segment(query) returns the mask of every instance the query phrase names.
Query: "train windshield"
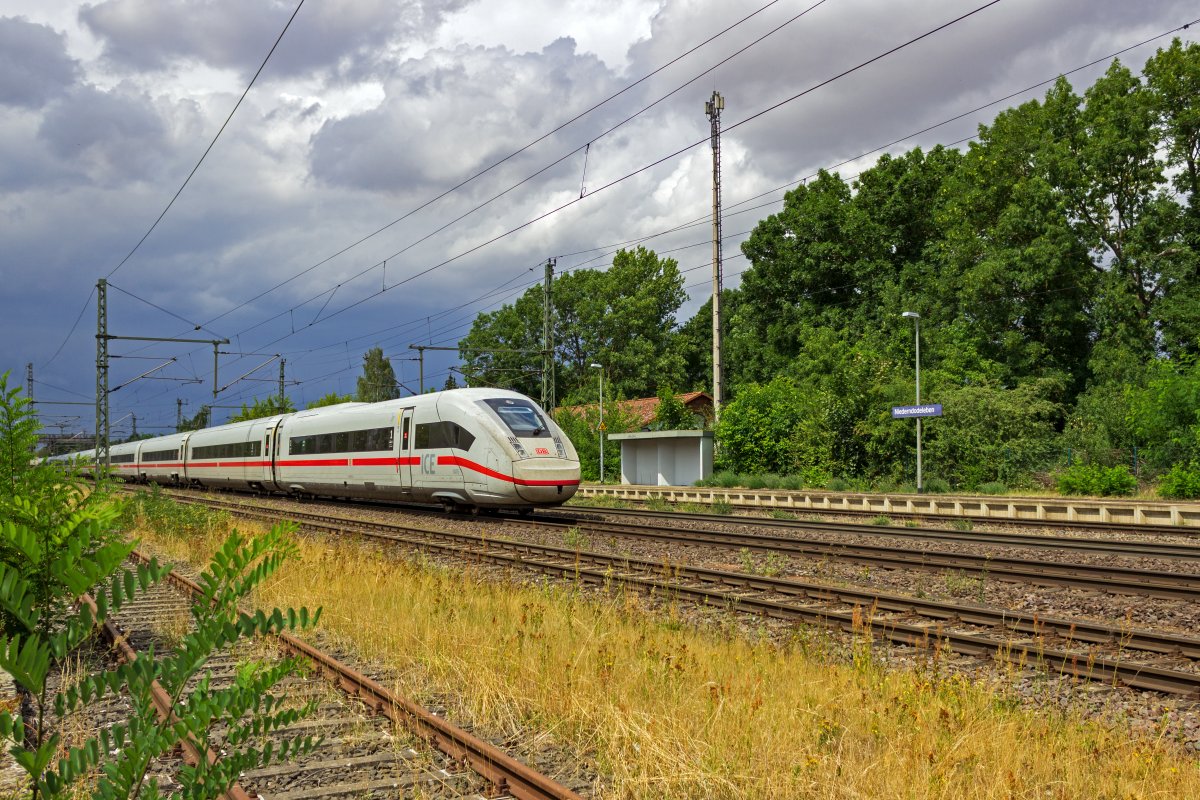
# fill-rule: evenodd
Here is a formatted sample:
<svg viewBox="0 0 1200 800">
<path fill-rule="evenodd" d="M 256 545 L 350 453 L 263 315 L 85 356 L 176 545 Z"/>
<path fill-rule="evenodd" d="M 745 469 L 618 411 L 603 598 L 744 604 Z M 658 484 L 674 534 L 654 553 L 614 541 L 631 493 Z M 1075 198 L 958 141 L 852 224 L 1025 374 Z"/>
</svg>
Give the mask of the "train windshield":
<svg viewBox="0 0 1200 800">
<path fill-rule="evenodd" d="M 522 438 L 541 438 L 550 436 L 548 426 L 538 409 L 529 401 L 507 398 L 487 399 L 483 401 L 495 412 L 515 436 Z"/>
</svg>

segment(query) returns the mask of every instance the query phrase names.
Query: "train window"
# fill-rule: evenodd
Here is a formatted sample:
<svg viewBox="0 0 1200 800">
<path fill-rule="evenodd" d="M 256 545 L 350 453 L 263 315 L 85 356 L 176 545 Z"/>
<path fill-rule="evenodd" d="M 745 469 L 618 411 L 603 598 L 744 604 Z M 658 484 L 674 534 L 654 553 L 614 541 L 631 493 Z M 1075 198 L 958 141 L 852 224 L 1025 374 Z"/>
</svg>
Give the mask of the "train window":
<svg viewBox="0 0 1200 800">
<path fill-rule="evenodd" d="M 197 460 L 258 457 L 261 452 L 261 444 L 257 441 L 250 442 L 239 442 L 195 447 L 191 448 L 191 459 Z M 168 459 L 174 456 L 174 451 L 162 451 L 156 454 L 149 454 L 144 458 L 148 461 L 150 455 L 163 456 Z"/>
<path fill-rule="evenodd" d="M 154 451 L 144 452 L 142 455 L 142 462 L 153 462 L 170 461 L 179 457 L 176 450 L 164 450 L 162 451 Z"/>
<path fill-rule="evenodd" d="M 427 449 L 450 448 L 468 451 L 476 438 L 470 432 L 453 422 L 439 422 L 437 423 L 418 423 L 415 427 L 415 437 L 414 444 L 416 449 Z"/>
<path fill-rule="evenodd" d="M 290 454 L 326 454 L 356 452 L 385 452 L 393 450 L 394 440 L 394 428 L 389 427 L 343 432 L 338 432 L 290 438 Z"/>
<path fill-rule="evenodd" d="M 485 399 L 483 402 L 491 408 L 515 436 L 523 438 L 548 438 L 550 434 L 547 424 L 538 409 L 530 401 L 509 398 Z"/>
</svg>

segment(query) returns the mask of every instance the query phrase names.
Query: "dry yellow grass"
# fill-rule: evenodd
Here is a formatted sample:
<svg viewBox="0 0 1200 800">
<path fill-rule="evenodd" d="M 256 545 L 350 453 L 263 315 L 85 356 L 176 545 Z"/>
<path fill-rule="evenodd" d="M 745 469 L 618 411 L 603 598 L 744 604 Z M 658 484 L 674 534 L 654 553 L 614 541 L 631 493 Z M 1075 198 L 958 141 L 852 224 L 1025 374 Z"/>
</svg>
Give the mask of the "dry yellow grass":
<svg viewBox="0 0 1200 800">
<path fill-rule="evenodd" d="M 376 553 L 349 543 L 327 545 L 306 540 L 301 561 L 288 566 L 258 599 L 263 605 L 323 605 L 322 629 L 370 658 L 394 667 L 404 678 L 399 690 L 417 696 L 455 696 L 477 726 L 495 732 L 539 730 L 592 759 L 606 779 L 605 797 L 630 798 L 1200 798 L 1200 764 L 1179 754 L 1165 742 L 1140 739 L 1093 724 L 1020 710 L 995 691 L 960 680 L 882 670 L 865 655 L 846 665 L 826 663 L 805 648 L 800 638 L 786 646 L 686 626 L 669 612 L 648 613 L 642 598 L 616 593 L 597 601 L 565 587 L 541 586 L 517 588 Z M 209 545 L 193 540 L 185 545 L 153 536 L 152 548 L 175 557 L 201 558 Z"/>
</svg>

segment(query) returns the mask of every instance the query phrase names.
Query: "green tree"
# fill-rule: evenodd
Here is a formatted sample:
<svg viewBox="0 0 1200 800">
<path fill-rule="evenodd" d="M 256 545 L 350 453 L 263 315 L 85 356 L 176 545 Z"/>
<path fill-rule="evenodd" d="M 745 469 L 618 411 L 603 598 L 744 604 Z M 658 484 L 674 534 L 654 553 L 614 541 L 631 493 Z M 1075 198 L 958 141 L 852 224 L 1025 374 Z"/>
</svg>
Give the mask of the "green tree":
<svg viewBox="0 0 1200 800">
<path fill-rule="evenodd" d="M 211 422 L 211 408 L 207 405 L 203 405 L 194 417 L 184 419 L 178 429 L 181 432 L 200 430 L 208 427 Z"/>
<path fill-rule="evenodd" d="M 286 397 L 282 398 L 276 395 L 270 395 L 265 398 L 257 400 L 250 406 L 243 404 L 240 412 L 230 418 L 230 422 L 238 422 L 275 416 L 280 414 L 293 413 L 296 409 L 291 399 Z"/>
<path fill-rule="evenodd" d="M 1164 264 L 1163 273 L 1166 287 L 1156 309 L 1156 321 L 1168 352 L 1177 355 L 1200 355 L 1200 200 L 1200 107 L 1194 100 L 1200 93 L 1200 45 L 1191 42 L 1185 46 L 1176 38 L 1168 49 L 1159 51 L 1147 63 L 1144 71 L 1159 130 L 1167 149 L 1167 166 L 1174 171 L 1173 185 L 1181 201 L 1186 198 L 1182 241 L 1172 245 L 1174 251 Z"/>
<path fill-rule="evenodd" d="M 385 357 L 381 347 L 373 347 L 363 355 L 363 374 L 357 379 L 357 399 L 362 402 L 372 403 L 395 399 L 400 396 L 397 380 L 389 358 Z"/>
<path fill-rule="evenodd" d="M 607 385 L 611 383 L 613 392 L 636 398 L 655 393 L 661 384 L 681 385 L 684 378 L 684 359 L 672 344 L 677 312 L 686 297 L 677 262 L 641 247 L 633 251 L 619 251 L 608 271 L 578 270 L 557 277 L 553 289 L 554 332 L 558 395 L 567 398 L 595 381 L 591 363 L 604 364 Z M 460 354 L 469 384 L 507 387 L 535 396 L 540 393 L 544 289 L 533 287 L 513 304 L 477 317 L 469 334 L 460 342 Z"/>
<path fill-rule="evenodd" d="M 669 387 L 661 387 L 658 394 L 658 402 L 655 412 L 655 416 L 651 427 L 656 430 L 684 430 L 697 428 L 695 414 L 680 400 Z"/>
<path fill-rule="evenodd" d="M 354 395 L 340 395 L 334 391 L 323 396 L 317 400 L 307 405 L 306 409 L 312 409 L 326 407 L 355 401 Z"/>
</svg>

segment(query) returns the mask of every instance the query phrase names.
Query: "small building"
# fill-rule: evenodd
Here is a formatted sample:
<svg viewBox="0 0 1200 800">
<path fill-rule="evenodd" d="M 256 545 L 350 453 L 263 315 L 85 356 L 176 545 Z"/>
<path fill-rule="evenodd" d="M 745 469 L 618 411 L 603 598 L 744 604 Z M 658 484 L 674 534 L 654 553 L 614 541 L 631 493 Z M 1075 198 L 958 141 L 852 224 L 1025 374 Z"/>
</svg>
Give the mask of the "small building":
<svg viewBox="0 0 1200 800">
<path fill-rule="evenodd" d="M 713 470 L 713 432 L 709 430 L 675 430 L 609 434 L 609 439 L 621 442 L 621 483 L 626 484 L 668 486 L 689 486 L 699 480 L 711 477 Z"/>
</svg>

